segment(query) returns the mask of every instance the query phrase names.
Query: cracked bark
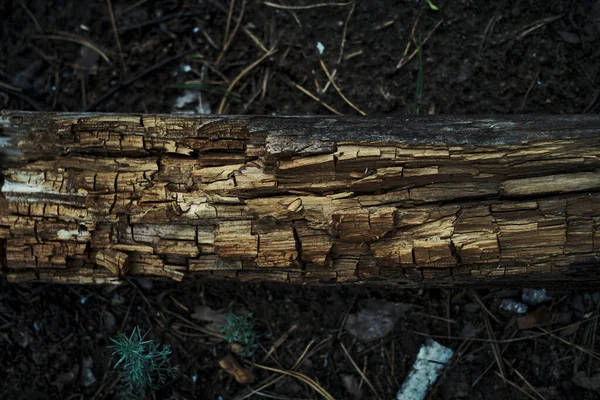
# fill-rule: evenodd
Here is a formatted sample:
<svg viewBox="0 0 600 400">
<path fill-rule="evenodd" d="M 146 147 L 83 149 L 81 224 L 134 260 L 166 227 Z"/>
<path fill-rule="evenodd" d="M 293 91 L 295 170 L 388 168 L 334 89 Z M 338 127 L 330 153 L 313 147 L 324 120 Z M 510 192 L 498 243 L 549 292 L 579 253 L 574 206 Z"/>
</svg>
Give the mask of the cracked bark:
<svg viewBox="0 0 600 400">
<path fill-rule="evenodd" d="M 48 281 L 90 283 L 119 283 L 124 275 L 144 275 L 179 280 L 198 275 L 245 280 L 271 280 L 296 283 L 346 282 L 379 282 L 409 286 L 428 285 L 564 282 L 597 283 L 600 252 L 600 116 L 535 116 L 368 118 L 297 117 L 200 117 L 11 112 L 5 110 L 0 117 L 0 261 L 8 281 Z"/>
</svg>

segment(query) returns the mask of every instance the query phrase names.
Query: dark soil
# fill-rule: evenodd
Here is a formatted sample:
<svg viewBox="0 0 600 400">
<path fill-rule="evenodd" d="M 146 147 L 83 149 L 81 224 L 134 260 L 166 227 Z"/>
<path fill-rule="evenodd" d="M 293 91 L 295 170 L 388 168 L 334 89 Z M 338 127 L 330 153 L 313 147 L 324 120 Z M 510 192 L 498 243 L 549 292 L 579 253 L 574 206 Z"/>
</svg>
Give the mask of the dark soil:
<svg viewBox="0 0 600 400">
<path fill-rule="evenodd" d="M 324 46 L 322 58 L 346 97 L 367 114 L 597 113 L 600 108 L 600 1 L 434 1 L 441 11 L 431 11 L 424 1 L 358 1 L 348 21 L 343 56 L 338 61 L 349 5 L 296 10 L 277 9 L 258 1 L 247 1 L 239 30 L 235 28 L 243 0 L 236 0 L 229 32 L 237 31 L 227 52 L 222 53 L 230 1 L 184 0 L 112 2 L 121 50 L 114 34 L 107 1 L 21 1 L 0 0 L 0 108 L 66 111 L 141 112 L 178 112 L 211 108 L 216 113 L 224 92 L 239 73 L 265 54 L 246 31 L 275 53 L 246 74 L 232 90 L 222 111 L 233 114 L 332 114 L 328 109 L 293 86 L 297 83 L 343 114 L 356 115 L 331 86 L 323 93 L 328 80 L 320 64 L 317 41 Z M 116 399 L 120 389 L 108 340 L 119 331 L 129 334 L 136 325 L 152 339 L 173 347 L 172 363 L 180 365 L 176 378 L 153 394 L 157 399 L 236 399 L 261 386 L 261 382 L 280 375 L 255 368 L 256 383 L 241 386 L 217 364 L 229 347 L 205 332 L 209 323 L 194 320 L 195 307 L 205 306 L 218 312 L 253 312 L 260 346 L 251 361 L 289 371 L 309 344 L 313 343 L 298 371 L 316 381 L 335 398 L 392 399 L 409 372 L 419 349 L 429 335 L 458 353 L 432 391 L 429 399 L 600 399 L 600 368 L 596 329 L 600 298 L 597 292 L 564 291 L 550 292 L 552 299 L 530 316 L 537 325 L 519 330 L 517 316 L 497 307 L 503 298 L 520 298 L 520 289 L 475 292 L 490 311 L 485 311 L 470 290 L 389 291 L 363 287 L 306 287 L 209 281 L 175 283 L 132 281 L 117 288 L 41 285 L 0 285 L 0 399 Z M 345 315 L 359 311 L 367 298 L 409 304 L 387 336 L 367 344 L 344 330 Z M 320 398 L 310 387 L 288 376 L 251 398 L 301 399 Z M 413 39 L 419 44 L 440 23 L 417 56 L 397 70 L 408 42 L 415 49 L 410 32 L 418 17 Z M 503 355 L 506 384 L 500 376 L 490 339 L 492 335 Z M 177 99 L 188 92 L 194 101 L 175 108 Z M 278 4 L 316 4 L 308 1 L 274 0 Z M 420 69 L 424 80 L 422 92 L 417 91 Z M 344 352 L 342 343 L 360 370 L 360 374 Z M 283 336 L 278 348 L 267 357 L 270 348 Z M 193 80 L 203 86 L 183 86 Z M 362 372 L 371 385 L 361 381 Z"/>
</svg>

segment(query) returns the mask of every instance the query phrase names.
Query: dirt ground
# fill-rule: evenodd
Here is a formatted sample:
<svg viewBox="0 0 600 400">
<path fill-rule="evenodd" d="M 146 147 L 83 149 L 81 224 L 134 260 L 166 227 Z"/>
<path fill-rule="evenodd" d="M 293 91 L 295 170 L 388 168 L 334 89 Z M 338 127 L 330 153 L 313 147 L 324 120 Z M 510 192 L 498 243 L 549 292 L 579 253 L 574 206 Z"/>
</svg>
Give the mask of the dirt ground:
<svg viewBox="0 0 600 400">
<path fill-rule="evenodd" d="M 337 3 L 314 1 L 193 0 L 81 1 L 0 0 L 0 109 L 163 113 L 176 112 L 247 114 L 357 114 L 360 110 L 368 115 L 530 113 L 597 113 L 600 107 L 600 1 L 433 1 L 439 10 L 434 12 L 425 1 L 386 0 Z M 297 371 L 315 381 L 336 399 L 392 399 L 406 378 L 422 344 L 430 337 L 455 351 L 455 357 L 431 391 L 428 399 L 600 399 L 600 356 L 596 339 L 600 292 L 549 288 L 548 299 L 523 316 L 501 309 L 503 299 L 521 300 L 521 288 L 396 290 L 362 287 L 306 287 L 197 280 L 180 284 L 135 280 L 116 288 L 47 285 L 43 284 L 0 285 L 0 399 L 110 399 L 119 397 L 119 382 L 108 340 L 120 331 L 129 334 L 136 325 L 150 337 L 173 348 L 172 363 L 180 365 L 176 378 L 152 395 L 157 399 L 241 399 L 253 391 L 252 399 L 321 399 L 309 385 L 289 376 L 261 389 L 281 374 L 252 367 L 256 382 L 241 386 L 217 364 L 229 347 L 214 335 L 207 313 L 221 317 L 229 310 L 253 313 L 260 346 L 250 361 L 282 370 L 291 370 L 301 357 Z M 398 309 L 390 320 L 391 331 L 377 339 L 365 342 L 347 329 L 348 317 L 374 309 L 373 305 Z M 326 70 L 348 100 L 343 99 L 329 82 Z"/>
</svg>

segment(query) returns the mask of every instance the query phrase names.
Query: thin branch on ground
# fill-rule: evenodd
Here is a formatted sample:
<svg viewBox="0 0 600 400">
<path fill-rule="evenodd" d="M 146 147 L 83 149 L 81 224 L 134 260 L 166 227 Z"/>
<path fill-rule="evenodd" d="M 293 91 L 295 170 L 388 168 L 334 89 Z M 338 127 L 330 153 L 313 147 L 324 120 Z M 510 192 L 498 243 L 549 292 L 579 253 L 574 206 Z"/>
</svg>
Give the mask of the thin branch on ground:
<svg viewBox="0 0 600 400">
<path fill-rule="evenodd" d="M 126 14 L 138 7 L 147 2 L 149 0 L 140 0 L 128 7 L 121 13 L 121 16 Z"/>
<path fill-rule="evenodd" d="M 580 325 L 587 322 L 598 319 L 600 315 L 595 315 L 595 316 L 573 323 L 569 325 L 552 330 L 539 333 L 532 334 L 528 336 L 508 339 L 503 339 L 495 340 L 475 338 L 468 339 L 472 341 L 483 342 L 487 343 L 494 342 L 500 344 L 507 343 L 511 343 L 529 340 L 545 336 L 549 336 L 553 334 L 564 330 L 571 329 L 576 325 Z M 463 337 L 439 335 L 436 335 L 424 332 L 413 330 L 409 330 L 407 331 L 420 336 L 426 337 L 453 340 L 464 340 Z M 539 327 L 538 328 L 543 330 L 543 328 Z"/>
<path fill-rule="evenodd" d="M 402 58 L 399 62 L 396 67 L 396 69 L 400 69 L 401 68 L 414 58 L 417 54 L 419 49 L 415 49 L 406 59 L 406 57 L 402 57 Z M 440 19 L 428 33 L 424 39 L 420 44 L 421 47 L 426 44 L 433 34 L 441 24 L 444 20 Z"/>
<path fill-rule="evenodd" d="M 350 3 L 352 4 L 350 10 L 346 19 L 344 25 L 340 47 L 340 51 L 339 56 L 337 62 L 339 64 L 341 63 L 344 51 L 344 48 L 346 43 L 347 29 L 349 22 L 350 19 L 355 9 L 356 4 L 355 0 Z"/>
<path fill-rule="evenodd" d="M 328 400 L 334 400 L 334 398 L 314 380 L 310 378 L 305 375 L 295 371 L 279 369 L 266 366 L 252 362 L 248 361 L 249 364 L 253 366 L 258 368 L 291 376 L 305 383 L 310 386 L 313 390 L 319 394 L 324 398 Z"/>
<path fill-rule="evenodd" d="M 529 95 L 535 84 L 538 80 L 539 72 L 536 72 L 536 74 L 532 80 L 523 98 L 521 104 L 520 109 L 521 113 L 524 109 L 526 100 Z"/>
<path fill-rule="evenodd" d="M 235 0 L 230 0 L 230 4 L 227 19 L 224 37 L 223 42 L 223 52 L 225 49 L 225 45 L 229 36 L 229 34 L 233 12 L 235 4 Z"/>
<path fill-rule="evenodd" d="M 320 63 L 320 64 L 327 77 L 329 81 L 336 90 L 340 96 L 343 100 L 360 114 L 364 116 L 366 115 L 366 113 L 356 106 L 344 95 L 339 87 L 335 82 L 332 76 L 329 72 L 323 60 L 321 58 Z"/>
<path fill-rule="evenodd" d="M 595 359 L 600 361 L 600 353 L 595 352 L 584 347 L 571 342 L 559 336 L 552 333 L 554 331 L 548 331 L 543 328 L 539 326 L 537 328 L 541 330 L 546 334 L 547 334 L 553 338 L 554 338 L 580 351 Z"/>
<path fill-rule="evenodd" d="M 506 383 L 506 372 L 504 366 L 504 362 L 497 342 L 490 342 L 491 347 L 501 376 L 504 382 Z M 482 313 L 488 335 L 491 340 L 495 339 L 494 335 L 488 315 L 484 313 Z"/>
<path fill-rule="evenodd" d="M 505 379 L 505 382 L 519 391 L 525 395 L 529 398 L 533 400 L 540 400 L 530 394 L 515 383 L 509 380 Z M 497 371 L 495 371 L 496 375 L 501 376 Z"/>
<path fill-rule="evenodd" d="M 547 400 L 520 372 L 516 368 L 512 367 L 511 368 L 512 372 L 513 372 L 522 380 L 524 384 L 528 387 L 542 400 Z M 508 365 L 507 360 L 504 360 Z"/>
<path fill-rule="evenodd" d="M 115 38 L 117 46 L 120 61 L 123 72 L 125 72 L 126 68 L 124 59 L 123 52 L 117 27 L 116 21 L 112 4 L 112 0 L 107 0 L 107 6 L 109 13 L 111 24 L 113 30 L 113 34 Z"/>
<path fill-rule="evenodd" d="M 475 291 L 471 291 L 471 294 L 483 311 L 485 311 L 496 323 L 501 324 L 500 320 L 489 310 L 485 304 L 476 293 Z"/>
<path fill-rule="evenodd" d="M 236 22 L 236 24 L 230 36 L 225 39 L 226 41 L 221 52 L 218 57 L 215 63 L 218 65 L 222 60 L 232 43 L 237 33 L 242 21 L 244 15 L 246 4 L 246 0 L 242 0 L 241 8 L 240 12 L 239 17 Z"/>
<path fill-rule="evenodd" d="M 342 342 L 340 342 L 340 345 L 346 356 L 352 365 L 359 374 L 373 392 L 378 399 L 382 399 L 381 398 L 379 394 L 374 387 L 370 381 L 361 370 L 355 362 L 351 356 Z"/>
<path fill-rule="evenodd" d="M 233 89 L 238 82 L 253 69 L 260 64 L 266 59 L 276 53 L 278 51 L 271 49 L 270 51 L 264 54 L 258 59 L 243 70 L 232 81 L 227 89 L 227 92 L 232 92 Z M 217 114 L 222 114 L 226 103 L 228 99 L 228 95 L 222 96 L 222 98 L 217 111 Z"/>
<path fill-rule="evenodd" d="M 95 44 L 91 41 L 89 39 L 83 38 L 77 35 L 64 33 L 60 33 L 58 34 L 34 35 L 33 38 L 38 39 L 45 39 L 74 42 L 87 47 L 98 54 L 98 55 L 108 63 L 112 63 L 105 50 L 101 50 L 99 46 Z"/>
<path fill-rule="evenodd" d="M 277 348 L 281 346 L 293 332 L 297 329 L 298 325 L 297 324 L 293 324 L 275 343 L 273 343 L 267 353 L 264 357 L 262 361 L 263 362 L 265 362 L 271 355 L 271 354 L 275 352 Z"/>
<path fill-rule="evenodd" d="M 33 22 L 40 34 L 44 35 L 44 31 L 34 14 L 30 11 L 28 7 L 21 1 L 19 1 L 19 4 L 24 10 Z"/>
<path fill-rule="evenodd" d="M 312 99 L 322 105 L 330 111 L 335 114 L 339 116 L 343 116 L 343 114 L 321 100 L 316 96 L 306 89 L 297 83 L 291 82 L 290 84 Z"/>
<path fill-rule="evenodd" d="M 285 375 L 279 375 L 273 379 L 268 377 L 260 386 L 243 396 L 238 398 L 236 397 L 237 400 L 244 400 L 278 382 L 286 377 Z M 314 343 L 315 342 L 311 340 L 305 348 L 292 367 L 291 370 L 294 371 L 298 368 L 306 356 L 309 350 Z"/>
<path fill-rule="evenodd" d="M 333 3 L 319 3 L 307 5 L 297 6 L 288 6 L 282 5 L 267 1 L 263 4 L 269 7 L 290 10 L 304 10 L 317 8 L 321 7 L 336 6 L 346 6 L 352 4 L 354 1 L 339 3 L 331 2 Z"/>
</svg>

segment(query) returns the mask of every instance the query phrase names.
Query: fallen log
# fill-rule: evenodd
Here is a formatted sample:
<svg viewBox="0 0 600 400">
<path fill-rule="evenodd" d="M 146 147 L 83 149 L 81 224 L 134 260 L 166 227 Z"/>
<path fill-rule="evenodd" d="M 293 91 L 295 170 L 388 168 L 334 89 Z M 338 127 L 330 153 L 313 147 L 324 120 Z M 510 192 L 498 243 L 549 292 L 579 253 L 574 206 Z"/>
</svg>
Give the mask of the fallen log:
<svg viewBox="0 0 600 400">
<path fill-rule="evenodd" d="M 337 282 L 381 282 L 408 286 L 499 283 L 598 282 L 600 261 L 600 116 L 442 116 L 379 118 L 123 115 L 3 111 L 0 115 L 0 261 L 8 281 L 43 281 L 87 283 L 118 283 L 126 276 L 144 275 L 179 280 L 200 275 L 234 279 L 302 283 Z"/>
</svg>

